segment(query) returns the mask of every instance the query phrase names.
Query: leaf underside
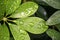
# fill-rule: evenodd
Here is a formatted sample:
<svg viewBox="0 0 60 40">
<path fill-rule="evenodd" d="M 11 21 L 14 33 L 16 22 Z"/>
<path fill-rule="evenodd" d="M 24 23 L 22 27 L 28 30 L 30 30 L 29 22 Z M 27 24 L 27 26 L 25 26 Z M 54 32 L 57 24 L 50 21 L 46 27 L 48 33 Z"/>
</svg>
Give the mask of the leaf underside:
<svg viewBox="0 0 60 40">
<path fill-rule="evenodd" d="M 45 2 L 49 5 L 53 7 L 53 8 L 60 9 L 60 0 L 42 0 Z"/>
<path fill-rule="evenodd" d="M 48 34 L 48 37 L 49 35 L 52 39 L 53 40 L 60 40 L 60 33 L 56 31 L 53 29 L 48 29 L 46 33 Z"/>
<path fill-rule="evenodd" d="M 46 23 L 48 24 L 46 25 L 55 25 L 60 23 L 60 11 L 55 12 L 49 19 L 48 19 Z"/>
</svg>

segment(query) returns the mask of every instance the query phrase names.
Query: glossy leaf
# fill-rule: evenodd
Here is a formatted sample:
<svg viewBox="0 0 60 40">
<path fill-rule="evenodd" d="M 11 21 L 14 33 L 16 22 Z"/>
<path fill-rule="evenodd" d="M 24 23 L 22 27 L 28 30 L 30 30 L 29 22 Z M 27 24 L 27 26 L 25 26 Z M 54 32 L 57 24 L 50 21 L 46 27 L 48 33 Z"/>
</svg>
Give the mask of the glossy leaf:
<svg viewBox="0 0 60 40">
<path fill-rule="evenodd" d="M 45 2 L 49 5 L 57 9 L 60 9 L 60 0 L 42 0 Z"/>
<path fill-rule="evenodd" d="M 19 27 L 18 26 L 13 24 L 9 24 L 10 28 L 10 29 L 15 40 L 30 40 L 28 33 L 26 31 L 19 29 Z"/>
<path fill-rule="evenodd" d="M 20 26 L 20 28 L 25 30 L 31 33 L 38 34 L 44 33 L 48 28 L 48 27 L 43 19 L 35 17 L 30 17 L 26 18 L 14 21 L 16 23 Z"/>
<path fill-rule="evenodd" d="M 9 14 L 15 11 L 19 6 L 21 2 L 21 0 L 6 0 L 5 4 L 6 2 L 5 7 L 6 5 L 6 13 Z"/>
<path fill-rule="evenodd" d="M 11 15 L 11 17 L 16 18 L 23 18 L 29 16 L 33 14 L 37 11 L 38 7 L 38 5 L 36 3 L 32 2 L 26 2 L 22 4 L 15 12 L 15 13 Z"/>
<path fill-rule="evenodd" d="M 39 6 L 39 7 L 36 13 L 36 16 L 42 18 L 46 20 L 47 18 L 47 14 L 45 10 L 42 6 Z"/>
<path fill-rule="evenodd" d="M 55 25 L 60 32 L 60 24 L 56 24 L 58 25 Z"/>
<path fill-rule="evenodd" d="M 0 25 L 0 40 L 9 40 L 10 36 L 9 35 L 9 31 L 6 25 L 4 24 L 2 25 Z"/>
<path fill-rule="evenodd" d="M 58 11 L 54 13 L 47 21 L 47 25 L 52 25 L 59 24 L 60 22 L 60 11 Z"/>
<path fill-rule="evenodd" d="M 49 35 L 52 39 L 53 40 L 60 40 L 60 33 L 52 29 L 48 29 L 47 31 L 48 37 Z"/>
</svg>

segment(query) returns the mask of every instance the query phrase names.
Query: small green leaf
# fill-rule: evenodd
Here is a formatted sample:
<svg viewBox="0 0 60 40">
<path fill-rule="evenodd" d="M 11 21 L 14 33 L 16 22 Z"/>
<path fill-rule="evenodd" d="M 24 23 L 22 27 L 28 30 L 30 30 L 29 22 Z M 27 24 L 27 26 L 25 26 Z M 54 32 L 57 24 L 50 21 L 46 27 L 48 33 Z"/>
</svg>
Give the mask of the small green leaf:
<svg viewBox="0 0 60 40">
<path fill-rule="evenodd" d="M 9 37 L 9 31 L 6 25 L 2 24 L 4 25 L 0 25 L 0 40 L 9 40 L 10 35 Z"/>
<path fill-rule="evenodd" d="M 58 25 L 55 25 L 60 32 L 60 24 L 56 24 Z"/>
<path fill-rule="evenodd" d="M 52 25 L 59 24 L 60 22 L 60 11 L 55 12 L 49 19 L 48 19 L 46 23 L 48 24 L 46 25 Z"/>
<path fill-rule="evenodd" d="M 60 40 L 60 33 L 52 29 L 48 29 L 46 33 L 48 34 L 48 37 L 49 35 L 52 39 L 53 40 Z"/>
<path fill-rule="evenodd" d="M 60 0 L 42 0 L 45 2 L 49 5 L 57 9 L 60 9 Z"/>
<path fill-rule="evenodd" d="M 33 14 L 37 11 L 38 7 L 38 5 L 36 3 L 32 2 L 26 2 L 22 4 L 14 13 L 14 14 L 11 15 L 11 17 L 16 18 L 23 18 L 29 16 Z"/>
<path fill-rule="evenodd" d="M 9 23 L 10 29 L 15 40 L 30 40 L 28 33 L 25 31 L 20 29 L 17 25 L 11 24 L 10 25 Z"/>
<path fill-rule="evenodd" d="M 5 4 L 6 3 L 5 5 L 6 9 L 6 13 L 9 14 L 10 14 L 16 10 L 19 6 L 21 2 L 21 0 L 6 0 Z"/>
<path fill-rule="evenodd" d="M 48 28 L 48 27 L 43 19 L 35 17 L 27 17 L 29 18 L 25 18 L 18 20 L 15 21 L 13 22 L 17 23 L 20 27 L 21 28 L 29 32 L 36 34 L 40 34 L 45 32 Z"/>
</svg>

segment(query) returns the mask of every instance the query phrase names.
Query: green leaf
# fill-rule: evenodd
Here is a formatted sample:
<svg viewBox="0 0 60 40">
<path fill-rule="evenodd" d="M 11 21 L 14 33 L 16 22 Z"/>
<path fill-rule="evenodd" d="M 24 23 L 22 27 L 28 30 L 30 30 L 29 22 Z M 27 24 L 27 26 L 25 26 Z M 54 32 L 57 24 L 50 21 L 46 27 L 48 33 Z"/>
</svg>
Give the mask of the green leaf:
<svg viewBox="0 0 60 40">
<path fill-rule="evenodd" d="M 17 25 L 11 24 L 10 25 L 9 23 L 10 29 L 15 40 L 30 40 L 28 33 L 25 31 L 20 29 Z"/>
<path fill-rule="evenodd" d="M 21 0 L 6 0 L 5 4 L 6 3 L 5 5 L 6 9 L 6 13 L 9 14 L 10 14 L 16 10 L 19 6 L 21 2 Z"/>
<path fill-rule="evenodd" d="M 60 32 L 60 24 L 56 24 L 58 25 L 55 25 Z"/>
<path fill-rule="evenodd" d="M 15 13 L 11 15 L 11 17 L 16 18 L 23 18 L 29 16 L 33 14 L 37 11 L 38 7 L 38 5 L 36 3 L 32 2 L 26 2 L 22 4 L 15 12 Z"/>
<path fill-rule="evenodd" d="M 46 33 L 53 39 L 51 40 L 60 40 L 60 33 L 52 29 L 48 29 Z"/>
<path fill-rule="evenodd" d="M 0 21 L 2 19 L 5 11 L 5 7 L 4 2 L 3 0 L 0 0 Z"/>
<path fill-rule="evenodd" d="M 10 38 L 9 39 L 10 35 L 9 37 L 9 31 L 6 25 L 4 24 L 2 25 L 0 25 L 0 40 L 9 40 Z"/>
<path fill-rule="evenodd" d="M 0 0 L 0 21 L 2 19 L 5 12 L 8 14 L 6 15 L 10 14 L 16 10 L 19 6 L 21 2 L 21 0 Z"/>
<path fill-rule="evenodd" d="M 60 0 L 42 0 L 45 2 L 49 5 L 57 9 L 60 9 Z"/>
<path fill-rule="evenodd" d="M 27 17 L 29 18 L 25 18 L 14 21 L 16 23 L 20 26 L 20 28 L 25 30 L 31 33 L 38 34 L 44 33 L 48 28 L 48 27 L 43 19 L 35 17 Z"/>
<path fill-rule="evenodd" d="M 55 12 L 49 19 L 48 19 L 46 23 L 48 24 L 46 25 L 52 25 L 59 24 L 60 22 L 60 11 Z"/>
</svg>

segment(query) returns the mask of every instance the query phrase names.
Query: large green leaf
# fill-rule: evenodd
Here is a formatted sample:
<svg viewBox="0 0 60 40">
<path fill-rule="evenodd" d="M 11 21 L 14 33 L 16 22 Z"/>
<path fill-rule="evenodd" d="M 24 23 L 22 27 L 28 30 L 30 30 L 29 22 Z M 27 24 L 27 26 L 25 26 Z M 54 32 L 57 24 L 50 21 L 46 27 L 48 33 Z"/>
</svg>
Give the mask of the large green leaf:
<svg viewBox="0 0 60 40">
<path fill-rule="evenodd" d="M 0 0 L 0 21 L 2 19 L 5 11 L 5 7 L 4 2 L 3 0 Z"/>
<path fill-rule="evenodd" d="M 13 24 L 9 24 L 11 32 L 15 40 L 30 40 L 29 36 L 26 31 L 19 29 L 19 27 L 18 26 Z"/>
<path fill-rule="evenodd" d="M 58 25 L 55 25 L 60 32 L 60 24 L 56 24 Z"/>
<path fill-rule="evenodd" d="M 18 8 L 20 3 L 21 3 L 21 0 L 0 0 L 0 21 L 3 17 L 4 13 L 7 13 L 7 15 L 12 13 L 13 12 Z"/>
<path fill-rule="evenodd" d="M 42 0 L 45 2 L 49 5 L 57 9 L 60 9 L 60 0 Z"/>
<path fill-rule="evenodd" d="M 16 18 L 23 18 L 29 16 L 33 14 L 37 11 L 38 7 L 38 5 L 36 3 L 32 2 L 26 2 L 22 4 L 15 12 L 15 13 L 11 15 L 11 17 Z"/>
<path fill-rule="evenodd" d="M 5 4 L 6 8 L 6 13 L 9 14 L 15 11 L 19 6 L 21 2 L 21 0 L 6 0 Z"/>
<path fill-rule="evenodd" d="M 2 25 L 0 25 L 0 40 L 9 40 L 10 35 L 9 37 L 9 31 L 6 25 L 4 24 Z"/>
<path fill-rule="evenodd" d="M 52 25 L 59 24 L 60 22 L 60 11 L 58 11 L 54 13 L 47 21 L 47 25 Z"/>
<path fill-rule="evenodd" d="M 52 29 L 48 29 L 46 33 L 53 39 L 51 40 L 60 40 L 60 33 Z"/>
<path fill-rule="evenodd" d="M 21 28 L 29 32 L 36 34 L 40 34 L 45 32 L 48 28 L 48 27 L 43 19 L 35 17 L 27 17 L 29 18 L 25 18 L 18 20 L 15 21 L 13 22 L 17 23 L 20 27 Z"/>
</svg>

